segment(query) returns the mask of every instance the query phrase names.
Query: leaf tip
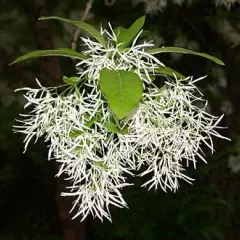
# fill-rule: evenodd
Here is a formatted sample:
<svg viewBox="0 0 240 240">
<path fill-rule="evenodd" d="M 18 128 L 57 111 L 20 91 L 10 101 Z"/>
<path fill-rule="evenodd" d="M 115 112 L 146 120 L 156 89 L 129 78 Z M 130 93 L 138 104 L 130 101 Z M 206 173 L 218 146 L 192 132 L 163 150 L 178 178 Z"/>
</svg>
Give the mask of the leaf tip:
<svg viewBox="0 0 240 240">
<path fill-rule="evenodd" d="M 8 64 L 10 66 L 15 64 L 20 61 L 17 59 L 19 58 L 16 59 Z"/>
<path fill-rule="evenodd" d="M 41 17 L 39 17 L 38 20 L 45 20 L 49 17 L 43 16 Z"/>
<path fill-rule="evenodd" d="M 224 66 L 225 66 L 225 63 L 223 61 L 219 60 L 218 63 L 219 65 Z"/>
<path fill-rule="evenodd" d="M 8 64 L 10 66 L 16 63 L 16 61 L 14 61 Z"/>
</svg>

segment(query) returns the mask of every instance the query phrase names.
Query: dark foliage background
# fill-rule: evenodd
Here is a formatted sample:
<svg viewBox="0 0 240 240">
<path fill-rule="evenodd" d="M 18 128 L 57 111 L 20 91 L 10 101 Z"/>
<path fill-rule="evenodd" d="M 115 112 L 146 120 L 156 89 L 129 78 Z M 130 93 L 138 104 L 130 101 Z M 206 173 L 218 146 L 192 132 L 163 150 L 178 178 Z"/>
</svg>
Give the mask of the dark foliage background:
<svg viewBox="0 0 240 240">
<path fill-rule="evenodd" d="M 90 218 L 83 224 L 79 219 L 71 221 L 68 213 L 72 199 L 59 198 L 59 193 L 65 186 L 64 180 L 54 178 L 57 166 L 47 160 L 47 148 L 43 142 L 32 144 L 27 152 L 23 154 L 23 136 L 12 133 L 12 126 L 24 103 L 21 95 L 13 93 L 13 89 L 23 86 L 35 86 L 35 77 L 39 78 L 45 85 L 57 85 L 62 74 L 69 76 L 74 73 L 74 63 L 68 59 L 45 58 L 9 66 L 7 65 L 18 56 L 28 51 L 36 49 L 47 49 L 55 47 L 70 47 L 73 30 L 72 26 L 61 24 L 57 22 L 38 22 L 37 18 L 42 15 L 56 15 L 74 19 L 80 19 L 86 4 L 85 0 L 53 0 L 49 1 L 39 0 L 0 0 L 0 193 L 0 240 L 83 240 L 87 239 L 126 240 L 235 240 L 240 240 L 240 189 L 240 123 L 239 112 L 240 89 L 240 47 L 231 48 L 232 44 L 240 40 L 240 4 L 233 5 L 230 10 L 224 7 L 215 8 L 214 1 L 206 0 L 192 1 L 179 6 L 169 1 L 167 8 L 154 14 L 148 14 L 145 29 L 150 31 L 149 36 L 158 44 L 168 46 L 176 45 L 208 53 L 218 57 L 227 64 L 220 68 L 206 60 L 191 56 L 186 56 L 164 55 L 163 62 L 167 65 L 186 75 L 200 76 L 208 74 L 208 78 L 199 84 L 210 104 L 210 111 L 214 114 L 226 113 L 223 124 L 229 127 L 222 132 L 233 140 L 232 142 L 216 141 L 216 154 L 207 156 L 209 164 L 199 163 L 197 170 L 189 169 L 189 175 L 196 179 L 194 185 L 188 185 L 182 182 L 179 191 L 174 194 L 170 192 L 166 194 L 160 190 L 156 192 L 140 188 L 141 180 L 136 178 L 134 187 L 126 189 L 124 193 L 129 209 L 120 210 L 113 207 L 112 212 L 113 223 L 107 222 L 102 223 Z M 87 21 L 94 25 L 105 24 L 109 21 L 115 26 L 121 25 L 127 26 L 146 12 L 144 3 L 134 4 L 129 0 L 118 0 L 110 7 L 102 0 L 95 0 Z"/>
</svg>

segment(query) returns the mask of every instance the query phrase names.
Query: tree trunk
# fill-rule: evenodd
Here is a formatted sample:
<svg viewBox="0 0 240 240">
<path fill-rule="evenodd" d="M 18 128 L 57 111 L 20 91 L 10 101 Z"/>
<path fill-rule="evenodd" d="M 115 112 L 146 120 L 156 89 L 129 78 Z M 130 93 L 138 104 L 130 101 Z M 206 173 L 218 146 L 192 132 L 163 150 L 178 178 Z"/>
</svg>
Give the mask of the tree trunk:
<svg viewBox="0 0 240 240">
<path fill-rule="evenodd" d="M 25 0 L 21 1 L 21 7 L 23 5 L 31 28 L 33 31 L 38 49 L 53 49 L 54 47 L 51 30 L 48 21 L 38 21 L 38 17 L 48 15 L 46 7 L 44 0 Z M 61 197 L 60 194 L 65 189 L 66 183 L 62 177 L 57 178 L 56 185 L 57 183 L 57 195 L 56 199 L 59 212 L 59 216 L 65 240 L 87 240 L 86 231 L 86 227 L 84 223 L 80 223 L 80 219 L 71 220 L 72 215 L 68 214 L 72 204 L 73 199 L 69 197 Z M 53 85 L 57 86 L 61 81 L 62 75 L 60 67 L 59 60 L 57 57 L 52 57 L 48 58 L 40 59 L 41 63 L 41 67 L 42 71 L 46 77 L 48 85 Z M 56 162 L 55 166 L 58 168 L 58 164 Z"/>
</svg>

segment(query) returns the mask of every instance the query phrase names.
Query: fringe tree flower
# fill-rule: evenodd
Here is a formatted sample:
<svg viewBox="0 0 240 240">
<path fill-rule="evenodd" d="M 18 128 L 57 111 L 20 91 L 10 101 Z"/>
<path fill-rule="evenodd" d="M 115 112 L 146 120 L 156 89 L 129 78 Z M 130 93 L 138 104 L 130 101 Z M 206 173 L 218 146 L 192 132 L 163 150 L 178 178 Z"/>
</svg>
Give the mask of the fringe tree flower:
<svg viewBox="0 0 240 240">
<path fill-rule="evenodd" d="M 186 78 L 179 73 L 163 65 L 154 55 L 162 53 L 173 53 L 192 54 L 207 58 L 221 65 L 225 64 L 218 59 L 209 55 L 177 47 L 152 48 L 153 44 L 149 42 L 138 43 L 146 17 L 141 17 L 132 24 L 129 29 L 121 28 L 112 29 L 109 23 L 110 31 L 104 30 L 98 31 L 88 24 L 57 17 L 44 17 L 40 20 L 53 19 L 74 24 L 88 32 L 95 40 L 88 38 L 81 38 L 88 49 L 81 53 L 68 49 L 42 50 L 29 53 L 16 59 L 14 63 L 33 57 L 56 55 L 80 59 L 77 67 L 80 77 L 64 78 L 65 86 L 45 88 L 37 81 L 39 89 L 23 88 L 18 90 L 28 91 L 23 95 L 27 101 L 25 108 L 29 109 L 29 114 L 21 114 L 24 120 L 18 120 L 19 125 L 14 127 L 14 131 L 26 134 L 24 141 L 26 150 L 30 141 L 36 141 L 42 136 L 49 145 L 48 159 L 55 159 L 59 164 L 59 170 L 57 176 L 63 175 L 70 184 L 62 196 L 73 196 L 74 200 L 72 210 L 75 218 L 79 216 L 84 220 L 89 214 L 100 219 L 106 218 L 111 220 L 110 209 L 111 205 L 121 208 L 127 206 L 121 193 L 122 188 L 130 185 L 126 176 L 133 175 L 133 171 L 139 171 L 141 177 L 150 175 L 149 180 L 142 185 L 151 188 L 175 191 L 179 188 L 179 180 L 182 179 L 190 183 L 194 180 L 186 175 L 186 169 L 191 163 L 195 168 L 198 160 L 206 162 L 202 147 L 207 146 L 213 152 L 213 143 L 212 136 L 223 138 L 216 130 L 222 117 L 215 117 L 206 112 L 207 102 L 194 84 L 201 79 L 194 80 L 190 77 Z M 163 87 L 158 88 L 153 84 L 156 74 L 168 79 Z M 159 1 L 165 4 L 166 1 Z"/>
<path fill-rule="evenodd" d="M 25 141 L 25 151 L 33 136 L 36 140 L 40 137 L 46 134 L 45 138 L 47 142 L 51 138 L 60 138 L 64 142 L 68 141 L 68 137 L 71 131 L 83 131 L 88 129 L 84 124 L 86 120 L 86 113 L 90 116 L 95 116 L 97 110 L 101 104 L 100 95 L 91 93 L 84 97 L 84 93 L 80 94 L 72 88 L 66 89 L 69 93 L 66 97 L 62 94 L 58 95 L 56 86 L 47 88 L 42 86 L 36 78 L 39 89 L 23 88 L 15 90 L 18 91 L 28 91 L 24 96 L 27 101 L 28 101 L 24 108 L 32 108 L 29 114 L 19 114 L 26 119 L 24 120 L 16 120 L 22 124 L 21 126 L 15 126 L 16 131 L 27 134 Z M 66 130 L 66 126 L 70 126 L 70 128 Z"/>
<path fill-rule="evenodd" d="M 14 131 L 26 134 L 25 141 L 25 152 L 29 143 L 33 138 L 36 142 L 40 136 L 45 136 L 45 141 L 49 142 L 49 159 L 55 159 L 61 164 L 57 176 L 64 174 L 72 184 L 68 193 L 63 193 L 63 196 L 73 196 L 77 197 L 73 206 L 79 209 L 75 216 L 82 215 L 83 220 L 89 213 L 101 219 L 106 216 L 110 221 L 109 205 L 111 204 L 120 207 L 126 207 L 126 203 L 123 199 L 119 189 L 129 185 L 125 180 L 123 173 L 131 174 L 125 163 L 129 157 L 128 150 L 123 142 L 114 139 L 114 134 L 108 131 L 100 124 L 95 129 L 91 129 L 87 125 L 96 115 L 104 102 L 100 97 L 100 93 L 93 89 L 89 94 L 80 93 L 73 88 L 67 89 L 68 95 L 56 95 L 57 88 L 45 88 L 36 80 L 40 88 L 39 89 L 23 88 L 16 91 L 23 90 L 28 92 L 24 96 L 28 102 L 25 106 L 25 108 L 31 107 L 32 109 L 28 115 L 20 114 L 25 120 L 16 120 L 22 124 L 14 127 Z"/>
<path fill-rule="evenodd" d="M 202 149 L 204 144 L 214 152 L 212 136 L 227 139 L 216 132 L 217 126 L 222 117 L 216 117 L 211 115 L 205 111 L 208 102 L 202 98 L 202 94 L 194 84 L 194 83 L 204 78 L 195 79 L 189 77 L 185 79 L 170 79 L 164 83 L 167 84 L 160 89 L 153 87 L 149 88 L 143 97 L 143 101 L 131 118 L 129 124 L 129 133 L 137 136 L 135 143 L 136 147 L 135 157 L 138 163 L 138 170 L 143 164 L 147 167 L 139 176 L 144 176 L 151 173 L 150 180 L 143 185 L 152 188 L 158 189 L 159 185 L 165 192 L 168 188 L 173 191 L 177 190 L 179 186 L 178 179 L 182 179 L 190 183 L 193 179 L 184 174 L 186 168 L 191 161 L 195 169 L 196 167 L 196 162 L 200 159 L 205 162 L 204 154 Z M 204 107 L 198 107 L 199 103 Z"/>
<path fill-rule="evenodd" d="M 101 31 L 101 34 L 107 37 L 107 46 L 106 48 L 100 44 L 94 41 L 89 38 L 81 38 L 86 46 L 87 50 L 83 51 L 83 55 L 90 56 L 85 60 L 83 60 L 76 65 L 77 69 L 85 65 L 85 69 L 79 72 L 81 78 L 87 75 L 89 83 L 93 81 L 96 86 L 99 77 L 100 71 L 105 68 L 116 70 L 123 70 L 132 71 L 136 72 L 139 76 L 144 82 L 149 83 L 153 81 L 149 75 L 150 72 L 154 73 L 155 69 L 159 68 L 159 66 L 163 66 L 165 65 L 152 55 L 147 53 L 145 50 L 153 47 L 155 45 L 150 42 L 144 42 L 141 44 L 137 44 L 137 41 L 142 32 L 141 30 L 129 48 L 122 48 L 122 43 L 117 43 L 117 39 L 119 32 L 115 33 L 112 29 L 111 25 L 109 23 L 110 32 L 105 29 Z"/>
<path fill-rule="evenodd" d="M 64 196 L 75 196 L 76 199 L 72 209 L 77 208 L 77 212 L 74 217 L 81 215 L 83 220 L 90 214 L 102 220 L 105 217 L 111 220 L 109 209 L 109 205 L 113 205 L 121 208 L 127 206 L 120 192 L 123 187 L 132 185 L 126 182 L 126 174 L 133 175 L 130 170 L 134 169 L 134 165 L 130 157 L 132 145 L 127 145 L 124 138 L 121 134 L 115 134 L 107 130 L 102 123 L 96 123 L 96 125 L 93 129 L 84 132 L 80 135 L 74 136 L 75 134 L 68 141 L 68 145 L 65 145 L 63 151 L 55 155 L 56 160 L 61 163 L 61 167 L 59 171 L 58 176 L 64 173 L 69 177 L 67 178 L 73 185 L 69 187 L 70 192 L 61 194 Z"/>
<path fill-rule="evenodd" d="M 102 220 L 104 216 L 110 220 L 109 204 L 122 208 L 127 206 L 120 192 L 120 189 L 131 184 L 126 183 L 126 177 L 122 174 L 131 174 L 124 162 L 128 154 L 127 149 L 121 151 L 121 142 L 116 142 L 113 138 L 113 134 L 109 134 L 106 130 L 101 134 L 95 131 L 92 133 L 88 133 L 84 134 L 87 141 L 87 145 L 83 147 L 81 143 L 83 136 L 75 140 L 79 145 L 76 144 L 69 152 L 63 151 L 63 156 L 59 156 L 59 161 L 62 165 L 58 175 L 64 173 L 68 176 L 67 180 L 71 181 L 71 185 L 69 188 L 68 186 L 69 192 L 61 194 L 64 196 L 73 196 L 76 198 L 72 209 L 76 208 L 77 212 L 74 217 L 81 215 L 83 220 L 90 214 L 97 217 Z"/>
</svg>

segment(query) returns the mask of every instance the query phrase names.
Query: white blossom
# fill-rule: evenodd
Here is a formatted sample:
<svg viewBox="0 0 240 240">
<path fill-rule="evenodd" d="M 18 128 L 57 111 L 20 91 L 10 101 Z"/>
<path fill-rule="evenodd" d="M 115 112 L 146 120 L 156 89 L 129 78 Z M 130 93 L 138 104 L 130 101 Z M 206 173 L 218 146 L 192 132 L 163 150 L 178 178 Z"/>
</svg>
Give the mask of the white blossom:
<svg viewBox="0 0 240 240">
<path fill-rule="evenodd" d="M 23 90 L 28 92 L 24 96 L 28 102 L 24 108 L 31 108 L 29 114 L 20 114 L 25 120 L 16 120 L 22 125 L 14 126 L 14 131 L 26 134 L 25 141 L 25 152 L 30 141 L 33 140 L 37 141 L 39 137 L 44 136 L 45 141 L 49 143 L 49 154 L 48 158 L 57 160 L 60 164 L 59 171 L 57 176 L 64 174 L 72 185 L 69 188 L 69 192 L 62 193 L 63 196 L 74 196 L 76 197 L 73 207 L 78 209 L 75 217 L 81 215 L 83 221 L 89 213 L 101 219 L 104 217 L 110 219 L 109 205 L 123 207 L 127 206 L 120 192 L 120 189 L 131 184 L 127 183 L 123 173 L 131 174 L 130 170 L 131 162 L 127 164 L 129 157 L 128 145 L 121 140 L 121 136 L 117 140 L 112 133 L 107 131 L 101 123 L 97 124 L 95 128 L 91 129 L 86 124 L 99 113 L 104 110 L 102 106 L 105 102 L 100 97 L 100 93 L 93 89 L 90 93 L 80 92 L 73 88 L 66 89 L 61 95 L 57 94 L 57 88 L 45 88 L 37 81 L 40 89 L 23 88 L 16 91 Z"/>
<path fill-rule="evenodd" d="M 236 3 L 240 3 L 240 1 L 238 0 L 215 0 L 215 3 L 216 7 L 220 6 L 224 6 L 229 9 L 230 9 L 232 5 Z"/>
<path fill-rule="evenodd" d="M 75 217 L 81 216 L 83 221 L 89 214 L 102 220 L 106 218 L 111 220 L 109 206 L 128 207 L 121 194 L 121 189 L 132 184 L 127 182 L 126 175 L 132 175 L 132 170 L 138 170 L 141 177 L 147 175 L 150 179 L 142 185 L 151 188 L 175 191 L 178 189 L 180 179 L 190 183 L 194 180 L 185 173 L 191 162 L 195 169 L 198 159 L 206 162 L 203 150 L 203 145 L 208 146 L 213 153 L 214 150 L 212 136 L 223 138 L 216 130 L 221 119 L 206 113 L 207 102 L 202 98 L 202 94 L 194 84 L 203 78 L 193 80 L 192 78 L 180 79 L 175 78 L 167 80 L 164 86 L 159 89 L 151 83 L 146 89 L 142 101 L 133 113 L 118 123 L 123 127 L 128 126 L 128 134 L 117 134 L 108 130 L 105 125 L 113 117 L 99 91 L 89 83 L 88 87 L 93 87 L 87 94 L 84 90 L 80 93 L 76 88 L 71 87 L 57 94 L 58 88 L 45 88 L 37 81 L 40 89 L 22 88 L 27 92 L 24 96 L 28 102 L 24 108 L 32 107 L 29 114 L 23 115 L 24 120 L 18 120 L 22 125 L 14 127 L 15 131 L 26 134 L 25 141 L 25 150 L 31 140 L 44 136 L 45 141 L 49 143 L 49 159 L 54 159 L 60 164 L 57 176 L 64 175 L 70 184 L 66 191 L 61 196 L 74 196 L 75 198 L 72 209 Z M 87 124 L 96 117 L 92 126 Z M 100 119 L 96 119 L 99 114 Z"/>
<path fill-rule="evenodd" d="M 89 214 L 102 220 L 107 217 L 111 222 L 110 205 L 121 208 L 128 207 L 121 193 L 122 188 L 131 185 L 126 177 L 133 174 L 136 170 L 140 172 L 139 177 L 149 176 L 149 180 L 142 185 L 150 188 L 161 188 L 165 191 L 170 190 L 175 192 L 178 188 L 180 178 L 190 183 L 194 180 L 186 174 L 186 170 L 191 164 L 195 168 L 199 160 L 206 162 L 203 147 L 205 146 L 214 151 L 212 136 L 226 139 L 217 132 L 218 124 L 222 118 L 213 116 L 206 112 L 207 101 L 203 99 L 202 94 L 194 84 L 204 78 L 194 79 L 190 77 L 184 79 L 168 78 L 163 87 L 159 88 L 154 85 L 149 73 L 155 74 L 155 69 L 165 65 L 145 50 L 154 46 L 150 41 L 137 44 L 141 31 L 136 37 L 129 48 L 123 48 L 121 43 L 118 43 L 119 32 L 114 32 L 109 24 L 110 31 L 101 28 L 101 33 L 107 40 L 106 47 L 88 38 L 81 38 L 87 48 L 83 53 L 89 57 L 79 62 L 77 66 L 81 80 L 87 80 L 78 85 L 54 87 L 43 87 L 37 79 L 38 89 L 27 88 L 17 89 L 25 92 L 24 96 L 27 101 L 25 106 L 28 110 L 28 114 L 20 114 L 23 119 L 18 121 L 20 125 L 14 126 L 14 132 L 25 133 L 25 152 L 30 141 L 37 141 L 41 136 L 49 144 L 48 159 L 55 159 L 59 164 L 59 170 L 56 177 L 63 175 L 69 184 L 62 196 L 73 196 L 75 200 L 72 207 L 74 218 L 80 216 L 83 221 Z M 103 68 L 132 71 L 138 74 L 144 85 L 144 92 L 141 100 L 134 110 L 122 120 L 118 120 L 109 107 L 107 102 L 99 89 L 99 78 L 100 72 Z M 113 124 L 118 131 L 112 131 L 109 125 Z"/>
<path fill-rule="evenodd" d="M 182 179 L 190 183 L 193 180 L 184 173 L 191 161 L 195 169 L 198 159 L 206 162 L 202 148 L 204 144 L 213 152 L 214 150 L 212 136 L 223 138 L 215 129 L 219 128 L 217 125 L 222 118 L 222 116 L 219 118 L 211 115 L 205 111 L 208 102 L 202 98 L 202 95 L 194 84 L 197 81 L 201 80 L 202 78 L 194 80 L 190 78 L 182 79 L 169 80 L 163 88 L 159 89 L 155 87 L 148 89 L 148 93 L 145 93 L 143 101 L 129 122 L 129 134 L 136 135 L 135 150 L 133 158 L 137 158 L 138 168 L 145 166 L 145 170 L 139 176 L 150 174 L 150 180 L 142 186 L 149 186 L 149 189 L 153 187 L 156 189 L 160 186 L 165 191 L 168 189 L 175 191 L 179 186 L 178 179 Z M 203 107 L 198 107 L 199 103 L 203 103 Z"/>
<path fill-rule="evenodd" d="M 81 78 L 87 75 L 89 82 L 93 82 L 95 86 L 97 85 L 96 81 L 98 81 L 100 71 L 104 68 L 112 69 L 117 70 L 124 70 L 133 71 L 137 73 L 143 81 L 148 83 L 152 81 L 149 75 L 149 72 L 154 72 L 157 67 L 165 65 L 152 55 L 143 50 L 145 50 L 154 46 L 151 42 L 144 42 L 141 44 L 136 44 L 141 32 L 138 34 L 131 45 L 128 49 L 121 49 L 121 43 L 116 43 L 117 39 L 118 33 L 114 33 L 110 24 L 109 23 L 110 33 L 105 29 L 101 31 L 102 35 L 106 36 L 108 40 L 107 47 L 105 48 L 100 44 L 88 38 L 81 38 L 86 46 L 88 50 L 83 51 L 83 54 L 88 55 L 88 59 L 81 61 L 76 65 L 78 69 L 83 66 L 85 66 L 85 69 L 80 69 L 79 73 Z"/>
</svg>

